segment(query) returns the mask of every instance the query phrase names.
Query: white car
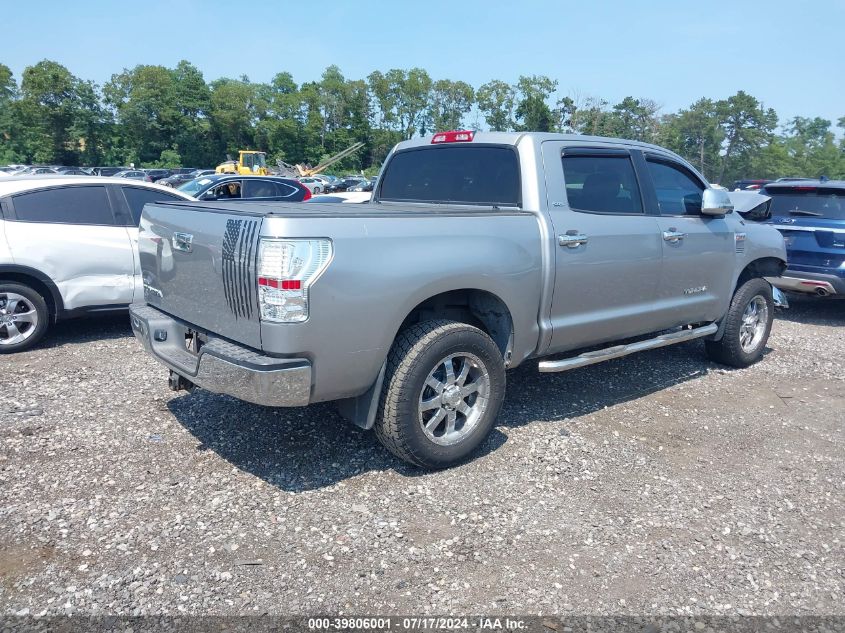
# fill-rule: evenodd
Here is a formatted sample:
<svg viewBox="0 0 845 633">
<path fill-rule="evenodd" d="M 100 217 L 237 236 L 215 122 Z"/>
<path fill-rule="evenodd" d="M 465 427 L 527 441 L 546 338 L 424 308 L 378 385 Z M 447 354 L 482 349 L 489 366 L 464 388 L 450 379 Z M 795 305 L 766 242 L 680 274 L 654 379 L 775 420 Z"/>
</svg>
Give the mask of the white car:
<svg viewBox="0 0 845 633">
<path fill-rule="evenodd" d="M 0 182 L 0 353 L 21 351 L 35 345 L 57 320 L 93 312 L 124 310 L 134 301 L 143 299 L 143 283 L 140 272 L 138 245 L 138 225 L 142 208 L 148 202 L 169 200 L 180 201 L 195 199 L 185 193 L 154 184 L 120 178 L 73 176 L 29 176 L 4 178 Z"/>
<path fill-rule="evenodd" d="M 355 192 L 350 191 L 346 192 L 340 192 L 329 194 L 314 196 L 305 202 L 307 203 L 365 203 L 370 201 L 372 197 L 372 192 Z"/>
<path fill-rule="evenodd" d="M 302 177 L 298 179 L 301 184 L 310 190 L 312 194 L 319 194 L 325 190 L 327 182 L 321 178 L 315 177 Z"/>
</svg>

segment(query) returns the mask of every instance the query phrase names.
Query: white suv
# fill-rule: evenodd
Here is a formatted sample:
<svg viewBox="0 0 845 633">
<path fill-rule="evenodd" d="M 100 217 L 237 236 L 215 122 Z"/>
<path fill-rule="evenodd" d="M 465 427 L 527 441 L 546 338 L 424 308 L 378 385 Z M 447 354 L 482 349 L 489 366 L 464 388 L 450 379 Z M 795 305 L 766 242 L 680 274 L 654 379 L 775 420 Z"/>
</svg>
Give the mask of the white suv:
<svg viewBox="0 0 845 633">
<path fill-rule="evenodd" d="M 148 202 L 194 200 L 191 196 L 162 186 L 120 178 L 69 176 L 30 176 L 5 178 L 0 181 L 0 353 L 21 351 L 35 345 L 55 321 L 92 312 L 123 310 L 132 302 L 143 298 L 138 249 L 138 225 L 142 208 Z"/>
</svg>

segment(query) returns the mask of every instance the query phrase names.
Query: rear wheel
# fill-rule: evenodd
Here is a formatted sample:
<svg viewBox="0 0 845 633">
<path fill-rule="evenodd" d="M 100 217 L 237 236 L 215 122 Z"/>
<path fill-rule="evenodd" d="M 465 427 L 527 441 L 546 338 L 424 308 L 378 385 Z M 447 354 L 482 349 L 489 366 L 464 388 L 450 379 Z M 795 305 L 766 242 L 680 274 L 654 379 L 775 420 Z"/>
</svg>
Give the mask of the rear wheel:
<svg viewBox="0 0 845 633">
<path fill-rule="evenodd" d="M 37 344 L 45 335 L 49 325 L 49 312 L 45 299 L 36 291 L 28 286 L 13 282 L 0 282 L 0 353 L 11 353 L 25 350 Z"/>
<path fill-rule="evenodd" d="M 500 410 L 505 390 L 505 373 L 501 353 L 490 337 L 479 329 L 465 323 L 443 320 L 434 320 L 417 324 L 400 333 L 390 351 L 375 430 L 380 442 L 398 457 L 414 465 L 432 469 L 445 468 L 456 464 L 472 452 L 488 435 Z"/>
<path fill-rule="evenodd" d="M 771 285 L 762 278 L 754 278 L 745 282 L 735 293 L 725 319 L 725 325 L 722 338 L 718 341 L 706 341 L 705 346 L 708 357 L 717 362 L 739 368 L 746 367 L 760 360 L 769 337 L 774 317 L 774 304 Z"/>
<path fill-rule="evenodd" d="M 319 194 L 321 191 L 320 187 L 319 186 L 315 186 L 313 190 L 314 195 L 315 194 Z"/>
</svg>

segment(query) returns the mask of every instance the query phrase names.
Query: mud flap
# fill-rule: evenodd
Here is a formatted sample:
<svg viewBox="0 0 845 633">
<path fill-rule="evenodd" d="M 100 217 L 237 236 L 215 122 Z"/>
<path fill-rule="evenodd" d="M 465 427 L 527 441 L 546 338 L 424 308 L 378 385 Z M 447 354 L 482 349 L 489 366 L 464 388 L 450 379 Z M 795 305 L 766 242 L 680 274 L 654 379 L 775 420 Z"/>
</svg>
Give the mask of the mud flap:
<svg viewBox="0 0 845 633">
<path fill-rule="evenodd" d="M 336 407 L 341 416 L 357 426 L 365 430 L 371 429 L 374 425 L 386 369 L 386 361 L 384 362 L 375 381 L 368 390 L 359 396 L 336 401 Z"/>
</svg>

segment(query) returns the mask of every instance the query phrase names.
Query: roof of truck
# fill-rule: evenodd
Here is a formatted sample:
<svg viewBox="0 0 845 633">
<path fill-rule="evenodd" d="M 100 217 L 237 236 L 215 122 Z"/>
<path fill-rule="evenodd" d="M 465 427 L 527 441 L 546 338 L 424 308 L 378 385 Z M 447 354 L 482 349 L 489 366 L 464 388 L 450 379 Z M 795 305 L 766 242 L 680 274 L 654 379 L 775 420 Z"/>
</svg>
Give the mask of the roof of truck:
<svg viewBox="0 0 845 633">
<path fill-rule="evenodd" d="M 656 145 L 639 141 L 617 138 L 572 134 L 549 133 L 543 132 L 513 132 L 475 131 L 472 141 L 467 141 L 452 144 L 479 143 L 504 144 L 515 145 L 523 138 L 531 138 L 539 142 L 550 141 L 564 141 L 582 144 L 587 143 L 621 145 L 645 149 L 649 149 L 671 154 L 671 151 Z M 437 134 L 422 137 L 400 142 L 397 147 L 427 146 L 432 144 L 432 140 Z M 443 143 L 448 146 L 451 143 Z"/>
</svg>

